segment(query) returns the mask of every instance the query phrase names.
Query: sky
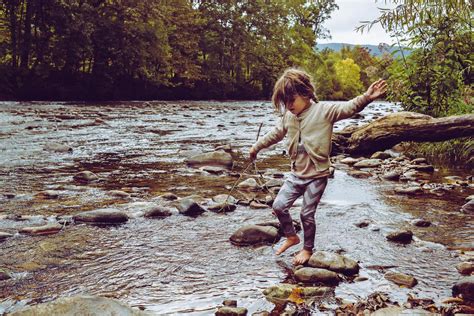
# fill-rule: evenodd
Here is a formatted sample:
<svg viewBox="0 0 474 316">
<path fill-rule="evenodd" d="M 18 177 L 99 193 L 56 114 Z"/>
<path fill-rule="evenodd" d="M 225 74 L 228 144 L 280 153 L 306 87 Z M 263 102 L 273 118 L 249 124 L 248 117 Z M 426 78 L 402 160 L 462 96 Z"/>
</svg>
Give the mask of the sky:
<svg viewBox="0 0 474 316">
<path fill-rule="evenodd" d="M 385 0 L 336 0 L 336 4 L 339 6 L 339 10 L 335 10 L 331 15 L 331 18 L 326 21 L 324 25 L 330 32 L 332 39 L 319 39 L 317 43 L 338 43 L 361 44 L 370 44 L 377 45 L 381 42 L 391 44 L 395 41 L 378 25 L 374 25 L 369 32 L 366 31 L 362 34 L 354 30 L 357 26 L 361 24 L 360 21 L 367 20 L 373 20 L 380 15 L 378 7 L 387 8 L 394 8 L 393 3 L 385 4 Z"/>
</svg>

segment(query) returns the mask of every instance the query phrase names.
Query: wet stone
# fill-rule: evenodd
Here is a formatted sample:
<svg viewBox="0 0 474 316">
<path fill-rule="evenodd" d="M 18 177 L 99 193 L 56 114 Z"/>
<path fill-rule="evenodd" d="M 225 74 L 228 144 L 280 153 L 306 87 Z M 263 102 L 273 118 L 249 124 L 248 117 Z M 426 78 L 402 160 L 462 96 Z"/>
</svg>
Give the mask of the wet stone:
<svg viewBox="0 0 474 316">
<path fill-rule="evenodd" d="M 266 209 L 270 207 L 266 204 L 260 203 L 256 201 L 252 201 L 249 206 L 251 207 L 249 208 L 258 209 Z"/>
<path fill-rule="evenodd" d="M 474 200 L 469 200 L 468 202 L 461 207 L 461 212 L 463 213 L 470 214 L 474 214 Z"/>
<path fill-rule="evenodd" d="M 357 227 L 362 228 L 366 227 L 370 225 L 370 221 L 368 220 L 362 220 L 354 224 Z"/>
<path fill-rule="evenodd" d="M 384 278 L 398 285 L 403 286 L 410 288 L 414 287 L 418 282 L 417 281 L 413 276 L 407 275 L 402 273 L 398 273 L 389 271 L 390 272 L 385 273 Z"/>
<path fill-rule="evenodd" d="M 387 240 L 394 242 L 405 244 L 407 244 L 411 242 L 412 240 L 413 234 L 412 232 L 407 230 L 408 231 L 403 231 L 393 232 L 389 234 L 386 236 Z"/>
<path fill-rule="evenodd" d="M 224 167 L 210 166 L 203 166 L 205 167 L 201 167 L 200 170 L 207 172 L 211 174 L 220 175 L 218 174 L 223 174 L 227 172 L 227 169 L 223 168 Z"/>
<path fill-rule="evenodd" d="M 225 306 L 232 307 L 237 307 L 237 301 L 235 300 L 226 300 L 221 303 Z"/>
<path fill-rule="evenodd" d="M 351 259 L 341 255 L 329 252 L 322 251 L 318 251 L 313 253 L 308 262 L 308 264 L 310 267 L 326 269 L 329 270 L 347 275 L 353 275 L 359 273 L 359 266 L 357 262 Z"/>
<path fill-rule="evenodd" d="M 59 192 L 52 190 L 45 190 L 47 191 L 42 191 L 36 194 L 37 197 L 45 199 L 55 199 L 59 198 L 60 195 Z"/>
<path fill-rule="evenodd" d="M 356 178 L 368 178 L 372 176 L 372 174 L 368 172 L 364 171 L 352 170 L 348 172 L 348 176 L 349 175 Z"/>
<path fill-rule="evenodd" d="M 270 179 L 270 180 L 264 183 L 264 187 L 270 188 L 275 187 L 281 187 L 283 185 L 284 181 L 281 179 Z"/>
<path fill-rule="evenodd" d="M 217 203 L 226 203 L 235 204 L 237 203 L 237 199 L 231 195 L 225 194 L 221 194 L 213 197 L 212 200 L 213 201 Z"/>
<path fill-rule="evenodd" d="M 470 301 L 474 301 L 474 276 L 469 276 L 471 277 L 466 277 L 462 279 L 455 284 L 452 289 L 452 293 L 455 297 L 460 295 L 462 296 L 464 300 Z"/>
<path fill-rule="evenodd" d="M 394 189 L 395 193 L 403 195 L 416 195 L 422 193 L 424 193 L 423 192 L 422 188 L 418 187 L 399 187 Z"/>
<path fill-rule="evenodd" d="M 250 191 L 255 191 L 259 190 L 259 186 L 257 182 L 254 178 L 250 178 L 240 182 L 237 186 L 237 187 L 239 190 Z"/>
<path fill-rule="evenodd" d="M 304 267 L 299 269 L 294 273 L 296 280 L 305 283 L 321 283 L 327 285 L 336 285 L 340 282 L 338 275 L 334 272 L 329 270 L 317 268 L 308 267 Z"/>
<path fill-rule="evenodd" d="M 126 192 L 119 190 L 113 190 L 109 191 L 109 194 L 116 197 L 123 198 L 125 199 L 130 198 L 130 194 Z"/>
<path fill-rule="evenodd" d="M 379 151 L 372 154 L 373 155 L 369 158 L 373 159 L 377 159 L 384 160 L 390 158 L 392 158 L 391 154 L 390 154 L 386 152 Z"/>
<path fill-rule="evenodd" d="M 391 181 L 398 181 L 400 177 L 400 172 L 396 171 L 391 171 L 384 173 L 382 176 L 383 179 Z"/>
<path fill-rule="evenodd" d="M 427 164 L 427 160 L 424 158 L 417 158 L 415 159 L 414 159 L 409 163 L 414 164 Z"/>
<path fill-rule="evenodd" d="M 100 297 L 83 295 L 85 296 L 76 296 L 60 298 L 53 301 L 23 308 L 10 314 L 12 316 L 43 316 L 49 315 L 53 316 L 66 315 L 111 315 L 144 316 L 149 316 L 153 314 L 134 309 L 114 299 Z"/>
<path fill-rule="evenodd" d="M 128 216 L 123 212 L 116 209 L 108 208 L 104 208 L 106 209 L 101 209 L 83 212 L 80 213 L 73 216 L 74 221 L 77 222 L 96 224 L 115 224 L 124 223 L 128 221 Z"/>
<path fill-rule="evenodd" d="M 219 166 L 227 168 L 231 168 L 233 164 L 232 156 L 228 153 L 223 151 L 214 151 L 216 152 L 205 153 L 196 155 L 186 159 L 186 164 L 192 167 L 209 166 Z"/>
<path fill-rule="evenodd" d="M 469 275 L 474 272 L 474 262 L 462 262 L 456 265 L 456 267 L 457 271 L 461 274 L 465 275 Z"/>
<path fill-rule="evenodd" d="M 46 151 L 63 152 L 63 153 L 68 152 L 72 152 L 73 150 L 73 148 L 69 146 L 64 144 L 54 143 L 48 143 L 42 148 Z"/>
<path fill-rule="evenodd" d="M 225 306 L 218 308 L 218 309 L 215 314 L 217 316 L 246 316 L 248 311 L 246 308 L 240 307 L 232 307 Z"/>
<path fill-rule="evenodd" d="M 1 269 L 0 270 L 0 281 L 2 281 L 10 279 L 11 277 L 9 273 Z"/>
<path fill-rule="evenodd" d="M 431 222 L 426 220 L 421 219 L 417 219 L 412 222 L 412 223 L 414 226 L 421 227 L 427 227 L 431 226 Z"/>
<path fill-rule="evenodd" d="M 178 198 L 179 197 L 172 193 L 166 193 L 160 196 L 162 199 L 169 200 L 177 200 Z"/>
<path fill-rule="evenodd" d="M 146 211 L 145 210 L 144 217 L 147 218 L 159 218 L 171 216 L 172 214 L 170 210 L 162 206 L 156 206 L 152 208 Z"/>
<path fill-rule="evenodd" d="M 236 205 L 235 204 L 225 203 L 217 203 L 219 204 L 215 204 L 208 207 L 208 210 L 217 213 L 224 213 L 231 212 L 235 211 L 236 207 Z"/>
<path fill-rule="evenodd" d="M 19 232 L 23 234 L 32 235 L 49 235 L 58 233 L 63 227 L 63 226 L 57 223 L 46 224 L 48 225 L 39 226 L 27 227 L 21 228 Z"/>
<path fill-rule="evenodd" d="M 354 164 L 354 167 L 359 168 L 374 168 L 380 166 L 382 163 L 383 162 L 379 159 L 364 159 Z"/>
<path fill-rule="evenodd" d="M 90 171 L 83 171 L 74 175 L 73 179 L 79 182 L 83 182 L 86 183 L 94 181 L 98 179 L 98 176 L 92 172 Z"/>
<path fill-rule="evenodd" d="M 283 284 L 275 285 L 265 289 L 263 292 L 267 300 L 273 303 L 281 304 L 289 299 L 293 293 L 298 293 L 299 298 L 310 301 L 315 299 L 315 298 L 328 296 L 328 294 L 332 294 L 333 290 L 331 287 L 316 287 L 306 286 L 302 287 L 292 284 L 288 284 Z"/>
<path fill-rule="evenodd" d="M 342 159 L 340 162 L 344 164 L 350 165 L 354 165 L 356 163 L 360 161 L 360 159 L 357 159 L 352 157 L 349 157 Z"/>
<path fill-rule="evenodd" d="M 2 241 L 8 238 L 9 238 L 13 237 L 13 234 L 12 234 L 5 232 L 0 232 L 0 241 Z"/>
<path fill-rule="evenodd" d="M 271 244 L 279 240 L 280 236 L 277 228 L 269 225 L 248 225 L 238 229 L 230 238 L 230 241 L 234 244 L 241 246 L 245 246 L 266 243 Z"/>
<path fill-rule="evenodd" d="M 424 172 L 434 172 L 435 169 L 434 168 L 432 165 L 408 165 L 407 167 L 414 170 Z"/>
<path fill-rule="evenodd" d="M 188 216 L 197 216 L 205 212 L 205 209 L 203 208 L 191 198 L 183 198 L 178 201 L 177 207 L 180 214 Z"/>
</svg>

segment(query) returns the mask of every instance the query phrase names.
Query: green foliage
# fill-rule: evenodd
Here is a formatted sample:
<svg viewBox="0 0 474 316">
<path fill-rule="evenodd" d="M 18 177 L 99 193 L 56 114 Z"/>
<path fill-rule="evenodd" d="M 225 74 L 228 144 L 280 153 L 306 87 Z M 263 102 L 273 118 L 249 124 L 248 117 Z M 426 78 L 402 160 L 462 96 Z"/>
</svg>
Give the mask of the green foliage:
<svg viewBox="0 0 474 316">
<path fill-rule="evenodd" d="M 337 61 L 334 66 L 337 78 L 341 86 L 343 97 L 348 98 L 357 94 L 363 91 L 362 83 L 360 81 L 360 67 L 355 63 L 353 59 L 349 58 L 345 58 L 345 59 Z"/>
</svg>

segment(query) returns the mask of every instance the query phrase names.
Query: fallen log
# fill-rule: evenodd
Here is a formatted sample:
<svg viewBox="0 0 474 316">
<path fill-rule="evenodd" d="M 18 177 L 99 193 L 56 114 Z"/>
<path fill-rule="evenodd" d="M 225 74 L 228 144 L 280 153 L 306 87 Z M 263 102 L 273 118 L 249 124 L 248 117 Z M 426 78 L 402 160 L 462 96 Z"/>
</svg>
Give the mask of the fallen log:
<svg viewBox="0 0 474 316">
<path fill-rule="evenodd" d="M 407 141 L 420 142 L 435 142 L 458 138 L 474 136 L 474 114 L 470 114 L 437 118 L 422 114 L 410 112 L 399 112 L 387 115 L 361 127 L 342 131 L 334 134 L 333 140 L 336 151 L 357 155 L 370 154 L 382 150 L 388 149 L 401 142 Z"/>
</svg>

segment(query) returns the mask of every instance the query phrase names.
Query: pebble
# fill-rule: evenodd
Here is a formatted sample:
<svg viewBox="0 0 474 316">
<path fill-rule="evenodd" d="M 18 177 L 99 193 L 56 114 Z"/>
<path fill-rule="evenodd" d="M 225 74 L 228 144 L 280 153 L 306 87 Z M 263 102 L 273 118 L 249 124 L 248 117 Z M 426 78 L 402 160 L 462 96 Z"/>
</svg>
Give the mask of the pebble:
<svg viewBox="0 0 474 316">
<path fill-rule="evenodd" d="M 408 275 L 401 273 L 392 272 L 388 271 L 390 272 L 385 273 L 384 278 L 398 285 L 405 286 L 411 288 L 415 286 L 418 282 L 413 276 Z"/>
</svg>

